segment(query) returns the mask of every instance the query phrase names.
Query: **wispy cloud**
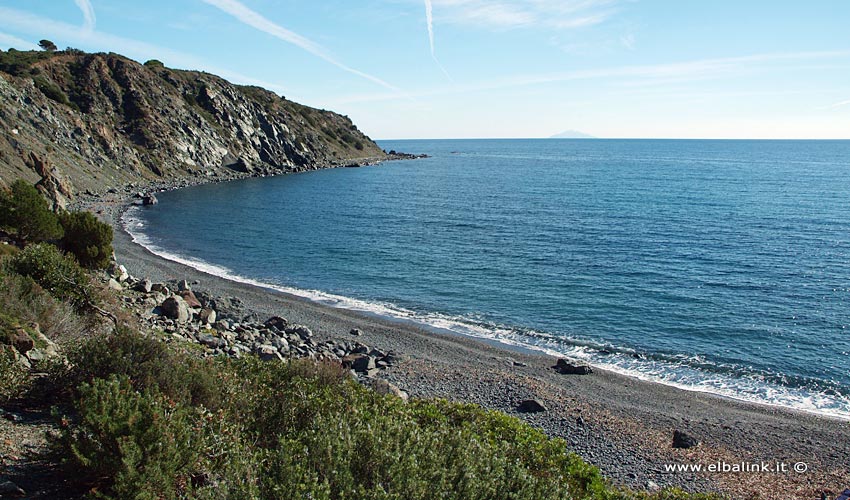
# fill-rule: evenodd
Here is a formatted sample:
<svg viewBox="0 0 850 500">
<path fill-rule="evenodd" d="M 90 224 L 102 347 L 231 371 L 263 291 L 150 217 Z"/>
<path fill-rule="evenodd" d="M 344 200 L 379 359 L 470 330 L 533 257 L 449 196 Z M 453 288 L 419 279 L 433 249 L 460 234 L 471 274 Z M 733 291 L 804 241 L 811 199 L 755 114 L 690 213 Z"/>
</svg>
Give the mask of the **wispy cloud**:
<svg viewBox="0 0 850 500">
<path fill-rule="evenodd" d="M 470 24 L 499 29 L 504 29 L 543 26 L 559 30 L 573 29 L 596 25 L 605 21 L 617 12 L 615 5 L 618 0 L 431 0 L 446 13 L 444 21 L 465 24 Z"/>
<path fill-rule="evenodd" d="M 453 81 L 451 77 L 436 56 L 433 23 L 433 6 L 431 0 L 424 0 L 426 17 L 426 22 L 429 39 L 431 57 L 443 73 L 448 79 Z"/>
<path fill-rule="evenodd" d="M 606 80 L 607 83 L 632 86 L 658 84 L 682 83 L 713 79 L 730 79 L 753 71 L 767 71 L 778 66 L 784 69 L 789 62 L 796 64 L 850 57 L 850 50 L 829 51 L 769 53 L 737 57 L 706 59 L 663 64 L 641 65 L 632 65 L 554 73 L 519 75 L 463 85 L 444 86 L 412 94 L 412 97 L 424 98 L 443 95 L 458 94 L 508 88 L 564 82 L 590 80 Z M 381 101 L 391 100 L 397 97 L 386 93 L 353 96 L 337 102 L 343 103 Z M 835 107 L 850 104 L 849 102 L 836 103 Z"/>
<path fill-rule="evenodd" d="M 393 91 L 400 92 L 398 88 L 379 78 L 353 68 L 340 62 L 330 55 L 323 47 L 307 38 L 281 26 L 275 23 L 236 0 L 203 0 L 204 2 L 221 10 L 247 25 L 296 46 L 345 71 L 370 81 Z"/>
<path fill-rule="evenodd" d="M 39 48 L 37 45 L 29 41 L 19 38 L 15 36 L 4 33 L 0 33 L 0 45 L 21 50 L 38 50 Z"/>
<path fill-rule="evenodd" d="M 92 5 L 89 0 L 75 0 L 76 5 L 78 6 L 82 13 L 84 18 L 84 22 L 83 29 L 88 32 L 92 32 L 94 30 L 96 23 L 96 18 L 94 10 Z"/>
<path fill-rule="evenodd" d="M 839 102 L 835 103 L 830 106 L 829 105 L 829 109 L 835 109 L 846 106 L 850 105 L 850 100 L 846 100 Z"/>
<path fill-rule="evenodd" d="M 425 8 L 427 29 L 429 38 L 430 48 L 431 53 L 432 57 L 435 57 L 435 47 L 433 25 L 433 8 L 431 0 L 424 0 Z"/>
<path fill-rule="evenodd" d="M 162 60 L 171 66 L 203 70 L 216 74 L 236 83 L 256 85 L 282 94 L 289 90 L 279 83 L 265 81 L 243 74 L 214 66 L 195 56 L 163 47 L 106 33 L 95 31 L 89 32 L 80 27 L 18 10 L 0 7 L 0 19 L 3 19 L 4 25 L 16 31 L 41 36 L 46 32 L 51 33 L 51 38 L 74 44 L 79 44 L 81 48 L 115 51 L 141 61 L 154 58 Z M 0 35 L 0 42 L 11 41 L 23 48 L 38 49 L 31 44 L 23 46 L 28 43 L 15 37 Z"/>
</svg>

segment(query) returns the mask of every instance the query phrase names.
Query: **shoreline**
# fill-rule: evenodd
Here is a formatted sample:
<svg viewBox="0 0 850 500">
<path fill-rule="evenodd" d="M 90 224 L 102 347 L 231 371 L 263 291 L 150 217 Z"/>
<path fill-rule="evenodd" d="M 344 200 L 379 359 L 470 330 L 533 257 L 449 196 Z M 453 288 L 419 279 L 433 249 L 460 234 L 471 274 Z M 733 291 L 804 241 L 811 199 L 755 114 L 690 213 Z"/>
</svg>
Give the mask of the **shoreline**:
<svg viewBox="0 0 850 500">
<path fill-rule="evenodd" d="M 379 348 L 396 350 L 410 357 L 409 361 L 386 372 L 385 377 L 415 397 L 438 397 L 474 403 L 519 416 L 554 436 L 563 436 L 584 459 L 598 466 L 613 482 L 647 490 L 659 486 L 677 486 L 690 491 L 722 491 L 736 498 L 787 491 L 800 498 L 815 498 L 823 488 L 838 491 L 850 483 L 850 474 L 845 461 L 846 447 L 839 444 L 850 441 L 850 422 L 798 410 L 741 401 L 725 396 L 674 387 L 601 369 L 588 376 L 560 375 L 550 369 L 555 359 L 545 354 L 515 350 L 504 344 L 455 333 L 438 332 L 404 321 L 327 305 L 271 288 L 229 280 L 156 255 L 135 242 L 124 229 L 120 218 L 129 206 L 128 197 L 88 202 L 114 225 L 116 258 L 134 275 L 162 281 L 183 279 L 200 282 L 198 288 L 217 295 L 239 297 L 253 315 L 280 315 L 311 327 L 320 339 L 346 339 L 351 328 L 359 328 L 365 333 L 358 339 Z M 663 468 L 668 464 L 740 463 L 766 461 L 807 462 L 810 471 L 802 474 L 764 473 L 745 477 L 736 474 L 668 473 Z M 692 434 L 704 443 L 696 448 L 681 450 L 671 448 L 672 433 L 676 428 Z M 539 414 L 517 414 L 516 404 L 527 397 L 542 400 L 549 410 Z M 171 185 L 174 189 L 202 183 L 207 179 Z"/>
</svg>

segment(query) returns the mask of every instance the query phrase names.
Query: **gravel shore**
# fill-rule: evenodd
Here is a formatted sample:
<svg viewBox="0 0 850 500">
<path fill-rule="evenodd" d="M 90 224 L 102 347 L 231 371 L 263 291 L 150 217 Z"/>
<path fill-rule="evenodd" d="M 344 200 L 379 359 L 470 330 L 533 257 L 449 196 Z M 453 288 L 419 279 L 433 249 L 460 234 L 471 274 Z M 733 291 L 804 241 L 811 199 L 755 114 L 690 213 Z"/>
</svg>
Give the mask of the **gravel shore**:
<svg viewBox="0 0 850 500">
<path fill-rule="evenodd" d="M 822 491 L 837 493 L 850 485 L 850 421 L 832 419 L 770 406 L 751 404 L 635 379 L 599 369 L 588 375 L 561 375 L 551 368 L 557 359 L 457 335 L 426 330 L 407 323 L 325 306 L 285 293 L 226 280 L 159 257 L 133 242 L 118 220 L 129 201 L 117 193 L 85 204 L 115 226 L 114 246 L 117 259 L 134 276 L 155 281 L 184 280 L 197 283 L 192 287 L 216 296 L 240 298 L 247 314 L 262 320 L 275 314 L 311 328 L 318 339 L 351 340 L 350 330 L 356 328 L 364 333 L 356 339 L 375 348 L 403 353 L 410 359 L 380 375 L 415 397 L 438 397 L 473 403 L 514 414 L 552 435 L 565 438 L 579 455 L 602 470 L 613 482 L 645 490 L 674 485 L 688 491 L 721 492 L 732 498 L 776 498 L 819 499 Z M 670 472 L 668 466 L 685 465 L 723 468 L 723 464 L 743 468 L 749 472 Z M 699 446 L 687 449 L 672 448 L 674 430 L 684 431 L 700 441 Z M 518 413 L 518 403 L 533 397 L 548 409 L 539 413 Z"/>
</svg>

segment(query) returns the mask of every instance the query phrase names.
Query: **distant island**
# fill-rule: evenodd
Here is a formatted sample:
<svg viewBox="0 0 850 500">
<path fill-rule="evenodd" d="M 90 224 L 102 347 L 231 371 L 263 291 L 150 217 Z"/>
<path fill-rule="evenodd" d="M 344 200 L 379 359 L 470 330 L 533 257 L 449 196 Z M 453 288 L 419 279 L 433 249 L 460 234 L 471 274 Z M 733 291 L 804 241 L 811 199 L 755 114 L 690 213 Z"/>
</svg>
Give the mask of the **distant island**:
<svg viewBox="0 0 850 500">
<path fill-rule="evenodd" d="M 577 131 L 573 130 L 567 130 L 560 133 L 554 135 L 549 138 L 554 139 L 593 139 L 597 137 Z"/>
</svg>

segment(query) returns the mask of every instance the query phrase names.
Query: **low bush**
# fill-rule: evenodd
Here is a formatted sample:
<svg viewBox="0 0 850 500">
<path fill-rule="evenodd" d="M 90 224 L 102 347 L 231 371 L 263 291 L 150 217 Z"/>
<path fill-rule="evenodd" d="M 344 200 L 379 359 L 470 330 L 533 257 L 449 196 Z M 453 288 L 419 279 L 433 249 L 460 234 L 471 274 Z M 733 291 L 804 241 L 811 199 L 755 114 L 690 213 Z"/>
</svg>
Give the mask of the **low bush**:
<svg viewBox="0 0 850 500">
<path fill-rule="evenodd" d="M 23 366 L 16 362 L 16 357 L 12 346 L 0 344 L 0 404 L 4 404 L 13 399 L 23 394 L 28 390 L 30 379 L 29 373 Z"/>
<path fill-rule="evenodd" d="M 113 236 L 112 227 L 108 224 L 100 221 L 90 212 L 82 211 L 66 213 L 61 216 L 60 220 L 64 233 L 61 242 L 62 248 L 74 255 L 81 266 L 91 269 L 102 269 L 108 266 L 113 250 L 112 246 Z"/>
<path fill-rule="evenodd" d="M 134 389 L 127 377 L 112 376 L 108 379 L 96 379 L 90 384 L 82 384 L 77 405 L 79 424 L 71 428 L 67 426 L 61 439 L 70 467 L 78 470 L 81 474 L 78 478 L 97 487 L 105 487 L 116 498 L 156 499 L 177 497 L 176 493 L 190 485 L 190 473 L 199 461 L 200 436 L 194 431 L 196 416 L 187 408 L 168 399 L 154 390 L 139 392 Z"/>
<path fill-rule="evenodd" d="M 79 338 L 91 326 L 89 319 L 78 314 L 72 306 L 62 301 L 58 300 L 48 293 L 31 278 L 14 274 L 5 274 L 0 268 L 0 311 L 18 319 L 23 324 L 34 322 L 39 324 L 41 331 L 49 338 L 58 342 L 64 342 Z"/>
<path fill-rule="evenodd" d="M 75 423 L 66 429 L 59 443 L 72 468 L 105 498 L 191 498 L 430 499 L 663 499 L 706 498 L 670 490 L 656 494 L 643 494 L 612 488 L 594 468 L 569 451 L 564 440 L 551 438 L 514 417 L 475 406 L 441 401 L 409 401 L 378 394 L 355 383 L 338 364 L 308 362 L 266 363 L 254 359 L 207 361 L 155 339 L 121 328 L 113 336 L 92 339 L 71 356 L 72 374 L 64 379 L 77 387 Z"/>
<path fill-rule="evenodd" d="M 55 247 L 48 244 L 41 243 L 35 245 L 31 245 L 15 255 L 7 259 L 6 263 L 8 270 L 21 276 L 28 277 L 57 299 L 67 302 L 77 309 L 82 310 L 91 305 L 93 294 L 89 276 L 77 263 L 74 259 L 63 254 Z"/>
<path fill-rule="evenodd" d="M 91 384 L 94 380 L 118 376 L 127 377 L 138 391 L 155 390 L 180 403 L 215 410 L 222 406 L 221 372 L 225 370 L 222 364 L 212 359 L 203 359 L 180 353 L 157 339 L 144 335 L 122 325 L 113 334 L 92 336 L 69 353 L 69 360 L 74 367 L 70 376 L 70 384 L 75 387 L 81 384 Z"/>
</svg>

